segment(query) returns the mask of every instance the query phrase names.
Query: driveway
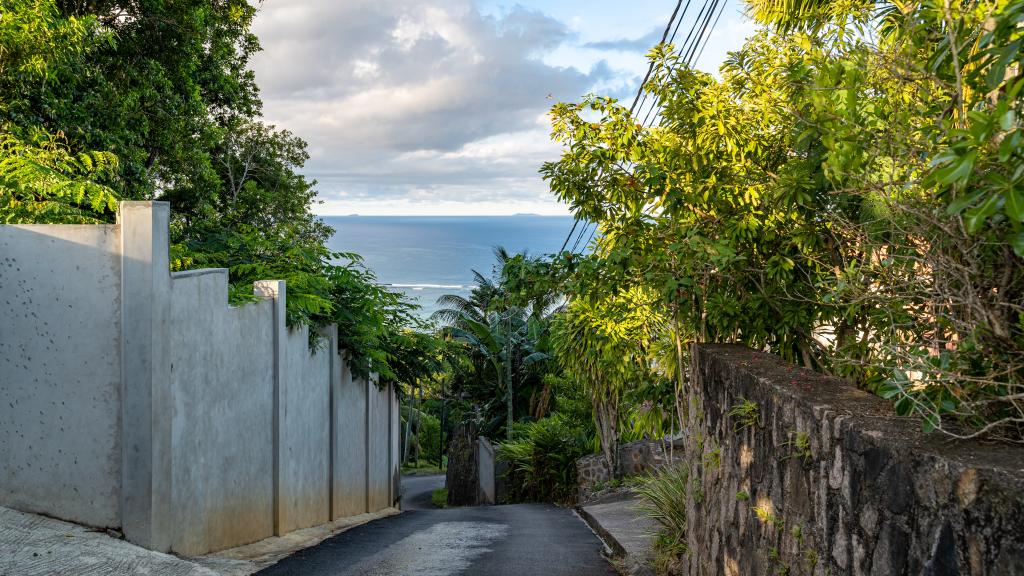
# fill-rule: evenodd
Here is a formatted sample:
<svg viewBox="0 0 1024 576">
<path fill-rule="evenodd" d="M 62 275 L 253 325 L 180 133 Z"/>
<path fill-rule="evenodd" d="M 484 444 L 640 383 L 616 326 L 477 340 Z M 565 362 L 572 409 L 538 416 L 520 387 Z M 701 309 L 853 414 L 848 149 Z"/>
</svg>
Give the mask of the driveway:
<svg viewBox="0 0 1024 576">
<path fill-rule="evenodd" d="M 439 509 L 431 507 L 430 493 L 444 484 L 444 476 L 403 477 L 403 514 L 375 521 L 337 535 L 316 546 L 299 552 L 260 572 L 262 576 L 302 575 L 307 576 L 337 576 L 346 575 L 405 576 L 491 575 L 498 576 L 548 575 L 554 576 L 613 575 L 617 573 L 601 554 L 602 543 L 572 510 L 547 504 L 527 504 Z"/>
</svg>

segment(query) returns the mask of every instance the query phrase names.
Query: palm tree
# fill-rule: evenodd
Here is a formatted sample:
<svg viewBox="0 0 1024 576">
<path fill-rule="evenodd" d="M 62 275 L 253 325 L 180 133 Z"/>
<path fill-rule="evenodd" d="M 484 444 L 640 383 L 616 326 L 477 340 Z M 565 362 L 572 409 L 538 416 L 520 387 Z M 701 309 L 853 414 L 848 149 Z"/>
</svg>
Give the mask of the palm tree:
<svg viewBox="0 0 1024 576">
<path fill-rule="evenodd" d="M 446 326 L 443 330 L 447 335 L 466 344 L 474 355 L 493 372 L 498 394 L 504 393 L 506 408 L 506 434 L 511 440 L 514 418 L 514 401 L 517 384 L 522 382 L 524 373 L 533 365 L 548 358 L 547 354 L 537 349 L 537 344 L 546 329 L 546 316 L 552 306 L 545 298 L 539 297 L 525 306 L 516 306 L 507 288 L 508 274 L 511 262 L 521 262 L 527 257 L 525 253 L 512 255 L 502 247 L 495 247 L 494 252 L 497 261 L 494 272 L 490 278 L 474 270 L 475 285 L 468 298 L 457 295 L 444 295 L 437 300 L 444 307 L 432 315 L 433 320 Z"/>
</svg>

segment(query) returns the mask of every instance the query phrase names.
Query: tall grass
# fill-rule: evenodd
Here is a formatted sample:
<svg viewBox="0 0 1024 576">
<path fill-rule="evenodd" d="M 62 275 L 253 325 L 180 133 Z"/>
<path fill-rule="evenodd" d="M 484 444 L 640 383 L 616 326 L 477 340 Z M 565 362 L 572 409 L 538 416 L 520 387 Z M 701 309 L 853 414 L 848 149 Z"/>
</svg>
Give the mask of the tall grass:
<svg viewBox="0 0 1024 576">
<path fill-rule="evenodd" d="M 656 559 L 655 566 L 659 574 L 668 572 L 679 556 L 686 552 L 687 514 L 686 503 L 690 489 L 689 474 L 687 468 L 681 465 L 663 467 L 650 477 L 640 479 L 635 490 L 641 499 L 638 508 L 661 525 L 655 540 Z"/>
</svg>

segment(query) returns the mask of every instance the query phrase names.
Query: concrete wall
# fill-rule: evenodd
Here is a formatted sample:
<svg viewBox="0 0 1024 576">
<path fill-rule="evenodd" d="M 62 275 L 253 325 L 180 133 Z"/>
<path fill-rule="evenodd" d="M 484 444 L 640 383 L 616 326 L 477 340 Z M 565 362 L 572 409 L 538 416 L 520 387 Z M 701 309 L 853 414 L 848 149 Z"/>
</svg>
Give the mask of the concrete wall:
<svg viewBox="0 0 1024 576">
<path fill-rule="evenodd" d="M 693 390 L 688 452 L 689 480 L 687 548 L 691 553 L 682 556 L 682 574 L 719 575 L 763 574 L 982 575 L 1024 575 L 1024 455 L 1019 447 L 970 441 L 954 442 L 938 434 L 924 435 L 917 420 L 895 417 L 889 403 L 839 380 L 787 364 L 776 357 L 737 346 L 697 346 L 693 352 Z M 746 399 L 757 407 L 757 416 L 745 424 L 727 413 Z"/>
<path fill-rule="evenodd" d="M 368 454 L 368 505 L 368 511 L 373 512 L 392 506 L 391 483 L 392 479 L 390 449 L 391 445 L 390 432 L 390 409 L 391 403 L 387 395 L 391 394 L 389 387 L 380 388 L 372 380 L 368 388 Z"/>
<path fill-rule="evenodd" d="M 308 328 L 303 327 L 297 330 L 287 332 L 286 363 L 282 371 L 285 384 L 284 399 L 281 408 L 279 533 L 322 524 L 330 520 L 330 418 L 331 356 L 333 349 L 327 347 L 336 341 L 329 336 L 314 352 L 310 352 Z"/>
<path fill-rule="evenodd" d="M 194 555 L 266 538 L 274 534 L 273 515 L 274 491 L 273 476 L 274 414 L 274 301 L 266 300 L 235 308 L 228 305 L 227 270 L 201 270 L 173 275 L 170 336 L 171 382 L 174 397 L 172 431 L 172 506 L 175 530 L 171 548 L 178 553 Z"/>
<path fill-rule="evenodd" d="M 391 501 L 393 506 L 399 506 L 400 502 L 401 488 L 400 484 L 401 480 L 401 430 L 400 407 L 398 395 L 393 386 L 389 392 L 390 410 L 389 414 L 390 428 L 390 447 L 391 485 Z"/>
<path fill-rule="evenodd" d="M 119 226 L 0 226 L 0 401 L 0 505 L 55 516 L 95 526 L 120 526 L 120 412 L 121 408 L 120 379 L 121 234 Z"/>
<path fill-rule="evenodd" d="M 364 513 L 368 511 L 367 482 L 368 478 L 367 457 L 367 381 L 359 379 L 354 380 L 349 369 L 341 360 L 340 355 L 335 354 L 333 387 L 332 418 L 334 426 L 332 453 L 332 519 Z"/>
<path fill-rule="evenodd" d="M 479 503 L 492 505 L 496 503 L 495 482 L 495 451 L 490 441 L 484 437 L 479 437 L 477 443 L 478 496 Z"/>
<path fill-rule="evenodd" d="M 290 332 L 285 326 L 286 287 L 283 281 L 260 281 L 253 288 L 261 300 L 235 308 L 228 304 L 227 270 L 202 270 L 169 274 L 168 204 L 160 202 L 122 202 L 117 226 L 0 226 L 0 423 L 0 504 L 101 527 L 121 527 L 129 541 L 156 550 L 196 555 L 246 543 L 345 516 L 388 507 L 397 491 L 397 413 L 393 391 L 353 381 L 337 348 L 336 328 L 328 329 L 323 347 L 312 353 L 305 329 Z"/>
</svg>

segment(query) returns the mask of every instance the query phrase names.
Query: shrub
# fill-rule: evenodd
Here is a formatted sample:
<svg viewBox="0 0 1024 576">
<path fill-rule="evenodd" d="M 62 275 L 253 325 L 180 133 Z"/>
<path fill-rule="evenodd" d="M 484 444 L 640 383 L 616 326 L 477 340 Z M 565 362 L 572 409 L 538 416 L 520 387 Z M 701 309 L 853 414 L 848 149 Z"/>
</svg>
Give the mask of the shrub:
<svg viewBox="0 0 1024 576">
<path fill-rule="evenodd" d="M 431 497 L 431 501 L 434 506 L 439 508 L 443 508 L 447 506 L 448 488 L 440 488 L 433 491 Z"/>
<path fill-rule="evenodd" d="M 574 501 L 577 487 L 576 460 L 589 452 L 586 431 L 571 426 L 563 416 L 556 415 L 517 427 L 515 439 L 498 446 L 498 456 L 510 463 L 506 475 L 509 501 L 538 501 L 569 502 Z"/>
</svg>

